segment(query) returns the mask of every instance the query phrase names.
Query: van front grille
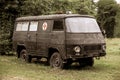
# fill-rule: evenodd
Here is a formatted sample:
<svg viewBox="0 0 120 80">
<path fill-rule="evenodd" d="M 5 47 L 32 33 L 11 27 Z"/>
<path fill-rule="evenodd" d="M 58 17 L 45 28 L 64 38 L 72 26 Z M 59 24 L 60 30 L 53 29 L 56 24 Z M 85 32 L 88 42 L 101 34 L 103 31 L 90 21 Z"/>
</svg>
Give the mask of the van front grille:
<svg viewBox="0 0 120 80">
<path fill-rule="evenodd" d="M 84 46 L 84 51 L 88 51 L 95 50 L 101 50 L 101 45 L 90 45 L 88 46 Z"/>
</svg>

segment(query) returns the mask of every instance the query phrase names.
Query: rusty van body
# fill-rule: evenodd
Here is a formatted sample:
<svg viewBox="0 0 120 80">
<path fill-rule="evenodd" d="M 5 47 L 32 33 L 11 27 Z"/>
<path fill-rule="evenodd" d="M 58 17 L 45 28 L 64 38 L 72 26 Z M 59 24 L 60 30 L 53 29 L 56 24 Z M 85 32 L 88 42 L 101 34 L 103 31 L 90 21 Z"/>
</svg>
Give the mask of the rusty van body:
<svg viewBox="0 0 120 80">
<path fill-rule="evenodd" d="M 96 21 L 93 17 L 87 15 L 69 14 L 70 15 L 64 14 L 58 14 L 54 15 L 36 16 L 21 17 L 16 19 L 15 27 L 13 37 L 13 48 L 17 53 L 17 57 L 20 58 L 24 59 L 28 62 L 31 62 L 32 58 L 46 58 L 51 66 L 53 67 L 62 68 L 67 65 L 71 64 L 74 61 L 76 61 L 80 63 L 80 65 L 87 64 L 85 65 L 93 66 L 94 61 L 94 57 L 98 58 L 106 55 L 106 45 L 104 37 L 102 34 Z"/>
</svg>

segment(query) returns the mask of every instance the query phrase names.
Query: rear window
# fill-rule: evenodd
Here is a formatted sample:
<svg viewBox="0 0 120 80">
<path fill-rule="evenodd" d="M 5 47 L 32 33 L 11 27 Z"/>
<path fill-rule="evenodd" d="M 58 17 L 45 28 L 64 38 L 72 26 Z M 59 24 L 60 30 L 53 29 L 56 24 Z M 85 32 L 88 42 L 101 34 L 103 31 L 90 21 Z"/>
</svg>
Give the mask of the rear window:
<svg viewBox="0 0 120 80">
<path fill-rule="evenodd" d="M 29 22 L 18 22 L 17 24 L 16 31 L 27 31 L 28 29 Z"/>
<path fill-rule="evenodd" d="M 33 21 L 31 22 L 30 23 L 30 27 L 29 31 L 37 31 L 38 23 L 39 22 Z"/>
</svg>

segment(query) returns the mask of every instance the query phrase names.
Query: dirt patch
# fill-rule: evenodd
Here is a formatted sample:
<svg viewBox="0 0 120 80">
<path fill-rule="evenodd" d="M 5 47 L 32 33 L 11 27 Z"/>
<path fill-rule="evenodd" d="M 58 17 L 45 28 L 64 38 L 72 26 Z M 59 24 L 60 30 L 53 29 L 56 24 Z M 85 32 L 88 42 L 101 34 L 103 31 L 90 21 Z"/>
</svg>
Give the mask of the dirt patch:
<svg viewBox="0 0 120 80">
<path fill-rule="evenodd" d="M 0 80 L 30 80 L 25 78 L 19 77 L 6 76 L 7 77 L 3 76 L 5 77 L 0 77 Z"/>
</svg>

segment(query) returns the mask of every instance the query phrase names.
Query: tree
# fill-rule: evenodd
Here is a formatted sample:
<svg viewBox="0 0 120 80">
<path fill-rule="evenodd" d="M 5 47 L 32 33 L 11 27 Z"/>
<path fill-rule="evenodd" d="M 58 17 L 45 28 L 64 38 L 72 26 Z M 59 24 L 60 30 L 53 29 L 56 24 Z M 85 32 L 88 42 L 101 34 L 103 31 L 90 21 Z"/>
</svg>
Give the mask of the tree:
<svg viewBox="0 0 120 80">
<path fill-rule="evenodd" d="M 106 32 L 107 37 L 113 37 L 114 33 L 114 28 L 116 24 L 115 20 L 115 16 L 116 16 L 118 10 L 118 6 L 115 0 L 99 0 L 98 4 L 97 7 L 98 5 L 97 19 L 98 22 L 101 28 L 105 30 Z"/>
<path fill-rule="evenodd" d="M 94 2 L 92 1 L 94 0 L 79 0 L 77 4 L 77 8 L 78 6 L 77 11 L 79 14 L 86 14 L 89 15 L 87 14 L 92 15 L 96 15 L 96 10 L 95 12 L 96 7 Z"/>
<path fill-rule="evenodd" d="M 120 37 L 120 4 L 119 6 L 119 10 L 118 8 L 117 14 L 115 18 L 116 19 L 116 23 L 114 31 L 114 37 Z"/>
<path fill-rule="evenodd" d="M 71 10 L 72 10 L 72 6 L 73 8 L 72 4 L 73 3 L 67 0 L 53 0 L 52 6 L 51 9 L 51 13 L 59 12 L 57 13 L 61 12 L 59 13 L 66 13 L 66 11 Z"/>
<path fill-rule="evenodd" d="M 5 52 L 9 52 L 9 50 L 11 50 L 12 46 L 11 48 L 12 44 L 12 35 L 14 24 L 15 18 L 17 17 L 18 11 L 18 1 L 16 0 L 10 1 L 12 0 L 0 0 L 0 13 L 1 11 L 0 16 L 0 52 L 5 53 Z"/>
<path fill-rule="evenodd" d="M 28 0 L 24 1 L 24 2 L 22 6 L 21 7 L 21 11 L 22 9 L 21 14 L 25 16 L 26 15 L 27 16 L 28 15 L 32 15 L 30 16 L 35 15 L 39 15 L 48 14 L 50 10 L 51 5 L 51 1 L 50 3 L 51 0 Z"/>
<path fill-rule="evenodd" d="M 65 11 L 70 9 L 71 2 L 70 2 L 67 0 L 33 0 L 35 1 L 31 0 L 26 0 L 25 2 L 24 0 L 24 4 L 25 5 L 21 6 L 22 11 L 22 15 L 39 15 L 52 14 L 56 12 L 65 12 Z"/>
</svg>

